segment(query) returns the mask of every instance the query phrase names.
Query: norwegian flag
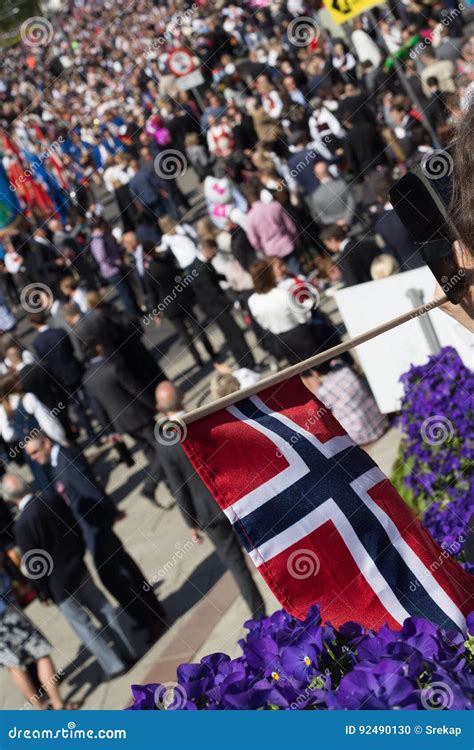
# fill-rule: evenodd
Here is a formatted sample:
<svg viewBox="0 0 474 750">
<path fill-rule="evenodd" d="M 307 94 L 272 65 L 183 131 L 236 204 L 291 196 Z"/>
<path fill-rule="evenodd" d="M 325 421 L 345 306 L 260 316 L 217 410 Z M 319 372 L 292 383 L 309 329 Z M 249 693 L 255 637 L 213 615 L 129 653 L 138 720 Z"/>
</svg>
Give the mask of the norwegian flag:
<svg viewBox="0 0 474 750">
<path fill-rule="evenodd" d="M 304 618 L 310 605 L 319 603 L 323 619 L 336 626 L 353 619 L 368 627 L 377 628 L 386 623 L 393 628 L 400 627 L 408 616 L 422 616 L 442 626 L 465 628 L 465 615 L 474 608 L 474 580 L 437 545 L 368 454 L 356 446 L 328 409 L 309 392 L 299 378 L 293 378 L 189 425 L 183 446 L 193 465 L 228 518 L 254 563 L 281 604 L 297 618 Z"/>
</svg>

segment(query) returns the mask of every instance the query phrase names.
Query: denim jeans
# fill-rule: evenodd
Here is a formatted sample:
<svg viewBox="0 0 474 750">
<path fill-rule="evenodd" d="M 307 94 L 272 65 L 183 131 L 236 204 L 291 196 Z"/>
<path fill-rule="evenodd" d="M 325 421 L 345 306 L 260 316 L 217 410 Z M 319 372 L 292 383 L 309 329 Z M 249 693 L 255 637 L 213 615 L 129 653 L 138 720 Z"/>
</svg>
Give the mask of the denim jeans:
<svg viewBox="0 0 474 750">
<path fill-rule="evenodd" d="M 115 642 L 120 642 L 123 651 L 129 651 L 130 656 L 134 656 L 134 650 L 127 636 L 117 621 L 115 610 L 106 598 L 88 577 L 83 580 L 74 594 L 61 602 L 59 608 L 85 647 L 94 655 L 107 676 L 112 676 L 125 668 L 125 663 L 116 651 L 109 646 L 109 632 Z M 96 628 L 89 616 L 89 612 L 95 616 L 103 626 L 100 630 Z"/>
</svg>

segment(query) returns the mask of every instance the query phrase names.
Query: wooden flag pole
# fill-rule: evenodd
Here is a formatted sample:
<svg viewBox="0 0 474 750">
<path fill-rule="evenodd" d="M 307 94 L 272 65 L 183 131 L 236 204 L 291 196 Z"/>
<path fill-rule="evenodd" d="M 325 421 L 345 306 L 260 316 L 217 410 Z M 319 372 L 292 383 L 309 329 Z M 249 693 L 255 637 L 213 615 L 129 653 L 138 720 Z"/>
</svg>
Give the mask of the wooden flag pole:
<svg viewBox="0 0 474 750">
<path fill-rule="evenodd" d="M 305 360 L 266 377 L 251 386 L 237 391 L 191 411 L 179 417 L 179 421 L 186 424 L 190 424 L 215 412 L 228 407 L 241 400 L 250 397 L 267 388 L 273 386 L 301 373 L 324 363 L 384 333 L 397 327 L 410 320 L 418 317 L 443 304 L 447 301 L 447 296 L 442 296 L 409 311 L 327 350 Z"/>
</svg>

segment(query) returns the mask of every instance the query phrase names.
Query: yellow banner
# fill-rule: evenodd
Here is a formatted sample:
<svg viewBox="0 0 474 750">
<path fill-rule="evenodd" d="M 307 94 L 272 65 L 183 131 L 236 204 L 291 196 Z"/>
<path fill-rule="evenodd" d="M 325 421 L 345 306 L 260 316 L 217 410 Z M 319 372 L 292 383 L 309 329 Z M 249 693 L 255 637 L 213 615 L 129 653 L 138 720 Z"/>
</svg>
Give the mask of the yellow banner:
<svg viewBox="0 0 474 750">
<path fill-rule="evenodd" d="M 331 15 L 335 23 L 339 25 L 357 16 L 363 12 L 377 5 L 383 4 L 383 0 L 323 0 L 324 5 Z"/>
</svg>

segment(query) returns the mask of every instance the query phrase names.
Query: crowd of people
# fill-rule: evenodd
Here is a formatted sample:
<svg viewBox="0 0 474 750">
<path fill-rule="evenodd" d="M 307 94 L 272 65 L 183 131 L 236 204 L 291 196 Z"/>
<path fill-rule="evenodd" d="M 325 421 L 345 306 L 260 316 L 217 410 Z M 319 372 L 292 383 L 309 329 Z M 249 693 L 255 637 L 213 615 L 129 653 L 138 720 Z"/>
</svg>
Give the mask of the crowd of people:
<svg viewBox="0 0 474 750">
<path fill-rule="evenodd" d="M 217 398 L 259 380 L 263 371 L 302 361 L 341 342 L 341 331 L 318 304 L 339 287 L 356 285 L 418 267 L 423 261 L 386 196 L 395 178 L 450 141 L 458 122 L 474 104 L 474 27 L 467 7 L 452 0 L 406 0 L 385 4 L 339 28 L 330 23 L 313 0 L 226 2 L 168 2 L 71 0 L 33 30 L 23 23 L 19 43 L 4 49 L 0 77 L 0 165 L 10 186 L 0 199 L 17 216 L 1 237 L 0 333 L 0 436 L 3 443 L 0 584 L 0 663 L 35 708 L 65 707 L 55 680 L 50 645 L 21 609 L 30 595 L 56 605 L 109 679 L 121 674 L 141 656 L 136 635 L 149 647 L 167 627 L 166 612 L 113 528 L 124 517 L 88 465 L 87 450 L 105 442 L 127 468 L 135 462 L 130 446 L 143 451 L 146 477 L 140 493 L 156 506 L 175 512 L 163 496 L 176 502 L 195 540 L 205 531 L 235 580 L 254 617 L 264 613 L 264 605 L 235 536 L 178 444 L 157 440 L 156 417 L 171 419 L 184 413 L 183 395 L 150 344 L 149 327 L 168 323 L 197 369 L 213 364 L 211 396 Z M 348 353 L 304 374 L 304 383 L 333 411 L 355 442 L 364 446 L 378 439 L 389 426 Z M 173 72 L 173 50 L 184 48 L 202 78 L 189 89 Z M 102 590 L 93 583 L 84 557 L 87 550 L 103 588 L 119 604 L 123 622 Z M 50 572 L 32 576 L 27 562 L 40 549 Z M 185 187 L 187 170 L 199 186 L 194 192 Z M 25 463 L 32 482 L 28 483 L 16 469 Z M 40 681 L 48 695 L 34 701 Z M 161 482 L 170 493 L 156 492 Z"/>
</svg>

